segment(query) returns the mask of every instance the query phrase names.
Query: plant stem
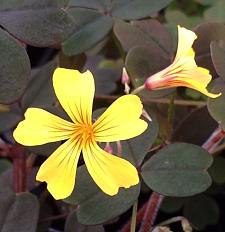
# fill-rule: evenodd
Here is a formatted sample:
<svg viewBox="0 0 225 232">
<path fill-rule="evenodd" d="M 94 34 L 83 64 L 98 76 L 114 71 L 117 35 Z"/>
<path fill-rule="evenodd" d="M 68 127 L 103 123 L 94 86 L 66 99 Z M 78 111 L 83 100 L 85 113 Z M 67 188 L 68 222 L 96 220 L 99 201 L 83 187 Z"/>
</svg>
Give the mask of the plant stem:
<svg viewBox="0 0 225 232">
<path fill-rule="evenodd" d="M 174 106 L 175 94 L 171 94 L 173 95 L 170 95 L 170 102 L 169 102 L 167 118 L 168 124 L 169 125 L 168 132 L 167 140 L 169 141 L 171 138 L 173 130 L 173 125 L 174 115 L 174 111 L 175 107 Z"/>
<path fill-rule="evenodd" d="M 16 193 L 25 192 L 26 190 L 26 159 L 24 149 L 23 147 L 19 145 L 15 145 L 15 146 L 11 148 L 11 156 L 13 163 L 13 186 L 14 190 Z"/>
<path fill-rule="evenodd" d="M 223 140 L 225 136 L 225 132 L 222 128 L 218 127 L 205 142 L 202 146 L 202 148 L 203 148 L 209 152 L 209 153 L 213 153 L 218 146 L 219 143 Z"/>
<path fill-rule="evenodd" d="M 131 225 L 130 232 L 135 232 L 136 230 L 136 223 L 137 211 L 138 199 L 134 202 L 132 212 Z"/>
<path fill-rule="evenodd" d="M 150 197 L 148 202 L 147 205 L 145 212 L 140 228 L 139 232 L 147 232 L 151 231 L 151 228 L 154 223 L 155 219 L 157 215 L 162 201 L 164 197 L 165 196 L 160 195 L 159 193 L 153 192 Z"/>
<path fill-rule="evenodd" d="M 132 91 L 131 94 L 136 94 L 140 92 L 145 89 L 145 85 L 141 85 L 143 86 L 140 86 Z"/>
<path fill-rule="evenodd" d="M 138 210 L 136 218 L 136 224 L 140 224 L 140 222 L 141 222 L 145 212 L 147 205 L 146 203 Z M 122 228 L 120 231 L 121 232 L 128 232 L 130 231 L 131 221 L 128 221 Z"/>
<path fill-rule="evenodd" d="M 202 101 L 195 101 L 185 100 L 175 99 L 174 101 L 174 105 L 187 106 L 197 107 L 201 107 L 206 105 L 206 102 Z M 151 99 L 142 97 L 142 102 L 145 104 L 150 104 L 154 103 L 159 104 L 168 104 L 170 103 L 170 99 L 165 98 Z M 111 102 L 115 100 L 121 96 L 119 95 L 98 95 L 94 98 L 98 100 L 103 100 Z"/>
</svg>

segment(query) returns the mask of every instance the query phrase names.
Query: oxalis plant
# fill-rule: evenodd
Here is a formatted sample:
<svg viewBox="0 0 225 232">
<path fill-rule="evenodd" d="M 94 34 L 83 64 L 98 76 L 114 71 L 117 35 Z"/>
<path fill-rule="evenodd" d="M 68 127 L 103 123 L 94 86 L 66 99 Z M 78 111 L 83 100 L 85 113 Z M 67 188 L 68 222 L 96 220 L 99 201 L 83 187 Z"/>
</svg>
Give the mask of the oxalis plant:
<svg viewBox="0 0 225 232">
<path fill-rule="evenodd" d="M 45 232 L 118 231 L 123 232 L 216 231 L 216 224 L 223 226 L 220 219 L 225 207 L 220 198 L 224 191 L 225 177 L 224 141 L 225 133 L 225 14 L 215 14 L 222 9 L 220 1 L 208 1 L 198 0 L 185 2 L 166 0 L 103 0 L 99 1 L 73 0 L 29 0 L 25 1 L 11 0 L 1 0 L 0 5 L 0 184 L 0 227 L 2 231 L 17 232 Z M 37 53 L 30 52 L 35 46 Z"/>
</svg>

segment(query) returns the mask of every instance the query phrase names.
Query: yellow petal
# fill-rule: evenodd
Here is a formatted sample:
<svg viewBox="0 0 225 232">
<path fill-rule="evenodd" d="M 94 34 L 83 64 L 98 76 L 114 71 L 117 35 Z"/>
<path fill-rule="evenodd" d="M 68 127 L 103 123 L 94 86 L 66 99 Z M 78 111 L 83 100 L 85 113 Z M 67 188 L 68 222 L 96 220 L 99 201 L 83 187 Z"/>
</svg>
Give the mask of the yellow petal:
<svg viewBox="0 0 225 232">
<path fill-rule="evenodd" d="M 177 51 L 176 55 L 175 60 L 177 60 L 183 57 L 188 56 L 192 56 L 190 57 L 194 58 L 194 52 L 192 48 L 194 41 L 197 37 L 195 33 L 190 30 L 187 29 L 182 27 L 178 26 L 178 44 Z"/>
<path fill-rule="evenodd" d="M 53 75 L 53 84 L 55 92 L 62 106 L 67 113 L 74 122 L 79 123 L 91 123 L 92 111 L 92 107 L 95 88 L 94 81 L 93 77 L 90 71 L 87 71 L 81 74 L 79 71 L 75 70 L 61 68 L 57 68 Z"/>
<path fill-rule="evenodd" d="M 209 74 L 209 70 L 202 67 L 197 67 L 197 70 L 202 73 L 205 74 L 210 75 L 211 78 L 211 75 Z M 210 78 L 209 83 L 211 80 Z"/>
<path fill-rule="evenodd" d="M 95 182 L 99 187 L 102 191 L 111 196 L 117 194 L 120 187 L 128 188 L 134 185 L 138 184 L 139 180 L 138 174 L 136 168 L 132 164 L 125 160 L 116 156 L 110 154 L 103 150 L 95 143 L 91 143 L 86 145 L 83 149 L 83 155 L 85 163 L 90 174 Z"/>
<path fill-rule="evenodd" d="M 119 98 L 113 103 L 111 105 L 99 118 L 93 125 L 94 130 L 94 134 L 96 141 L 100 141 L 107 142 L 122 140 L 131 138 L 137 136 L 145 131 L 147 127 L 147 123 L 139 118 L 141 116 L 143 107 L 141 102 L 139 98 L 135 95 L 126 95 Z"/>
<path fill-rule="evenodd" d="M 41 166 L 36 176 L 36 180 L 43 182 L 47 182 L 47 188 L 52 195 L 56 199 L 63 199 L 69 196 L 72 192 L 74 188 L 75 182 L 75 178 L 78 160 L 80 155 L 81 150 L 81 146 L 79 141 L 72 139 L 68 140 L 57 149 Z"/>
<path fill-rule="evenodd" d="M 72 123 L 67 121 L 44 110 L 36 108 L 29 108 L 25 113 L 25 119 L 19 123 L 16 129 L 14 130 L 13 135 L 16 141 L 21 144 L 28 146 L 41 145 L 41 144 L 68 139 L 73 133 L 75 125 Z"/>
<path fill-rule="evenodd" d="M 207 86 L 211 80 L 212 78 L 208 70 L 201 67 L 196 67 L 196 68 L 185 71 L 183 71 L 177 74 L 177 77 L 172 80 L 171 81 L 169 84 L 171 87 L 182 86 L 188 87 L 196 90 L 204 94 L 209 97 L 214 98 L 215 98 L 221 95 L 221 93 L 216 94 L 212 93 L 211 93 L 207 90 Z"/>
<path fill-rule="evenodd" d="M 207 96 L 212 98 L 216 98 L 220 96 L 222 94 L 220 93 L 210 93 L 207 89 L 205 85 L 204 85 L 200 82 L 196 81 L 192 79 L 185 78 L 181 78 L 183 79 L 180 79 L 180 83 L 179 84 L 179 79 L 177 79 L 177 86 L 184 86 L 190 88 L 191 88 L 200 92 Z M 176 84 L 172 84 L 173 88 Z"/>
</svg>

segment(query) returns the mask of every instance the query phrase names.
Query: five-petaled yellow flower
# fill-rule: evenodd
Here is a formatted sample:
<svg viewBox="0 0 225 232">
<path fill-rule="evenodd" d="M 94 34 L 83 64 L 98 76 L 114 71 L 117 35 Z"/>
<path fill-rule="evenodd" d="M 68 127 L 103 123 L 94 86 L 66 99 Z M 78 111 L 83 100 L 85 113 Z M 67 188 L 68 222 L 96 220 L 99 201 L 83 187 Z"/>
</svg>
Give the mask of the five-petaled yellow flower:
<svg viewBox="0 0 225 232">
<path fill-rule="evenodd" d="M 94 122 L 92 122 L 92 107 L 95 88 L 93 76 L 89 70 L 82 74 L 76 70 L 57 68 L 54 73 L 53 78 L 53 84 L 56 95 L 60 103 L 73 122 L 67 121 L 44 110 L 36 108 L 30 108 L 26 111 L 24 120 L 20 122 L 13 135 L 17 142 L 28 146 L 39 145 L 55 141 L 66 140 L 41 166 L 37 174 L 36 180 L 47 182 L 47 187 L 49 191 L 55 199 L 62 199 L 68 197 L 74 189 L 76 172 L 78 160 L 81 152 L 89 173 L 97 185 L 108 195 L 115 195 L 120 187 L 128 188 L 135 185 L 139 182 L 138 174 L 136 168 L 126 160 L 110 154 L 103 150 L 98 146 L 97 142 L 109 142 L 127 139 L 134 137 L 144 132 L 147 127 L 147 123 L 140 119 L 143 107 L 139 98 L 135 95 L 126 95 L 119 98 Z"/>
<path fill-rule="evenodd" d="M 178 43 L 177 52 L 174 60 L 172 64 L 166 68 L 159 72 L 151 76 L 146 80 L 145 85 L 146 88 L 152 90 L 174 87 L 185 86 L 196 90 L 210 97 L 215 98 L 221 95 L 220 93 L 218 94 L 209 93 L 206 88 L 212 77 L 207 69 L 197 66 L 194 59 L 195 55 L 194 51 L 192 48 L 194 41 L 197 37 L 195 33 L 182 27 L 178 26 Z"/>
</svg>

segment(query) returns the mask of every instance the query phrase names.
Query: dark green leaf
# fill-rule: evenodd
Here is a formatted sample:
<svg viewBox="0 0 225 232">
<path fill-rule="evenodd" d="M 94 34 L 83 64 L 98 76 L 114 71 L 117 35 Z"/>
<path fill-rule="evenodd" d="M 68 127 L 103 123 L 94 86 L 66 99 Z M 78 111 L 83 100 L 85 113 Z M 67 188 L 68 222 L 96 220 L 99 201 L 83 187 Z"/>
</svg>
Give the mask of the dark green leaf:
<svg viewBox="0 0 225 232">
<path fill-rule="evenodd" d="M 223 94 L 217 98 L 208 98 L 207 106 L 210 114 L 218 123 L 224 130 L 225 128 L 225 116 L 224 112 L 225 108 L 225 84 L 224 80 L 220 78 L 213 82 L 213 89 L 212 87 L 211 91 L 217 93 L 221 92 Z"/>
<path fill-rule="evenodd" d="M 208 23 L 203 23 L 197 26 L 194 30 L 198 37 L 199 38 L 195 40 L 193 47 L 196 53 L 196 61 L 198 65 L 209 69 L 214 76 L 216 73 L 211 59 L 210 50 L 210 43 L 213 41 L 217 41 L 221 40 L 225 38 L 225 25 L 222 23 L 210 22 Z"/>
<path fill-rule="evenodd" d="M 91 71 L 93 75 L 95 80 L 95 84 L 96 92 L 95 91 L 96 96 L 101 95 L 107 94 L 111 93 L 116 90 L 117 84 L 117 83 L 120 79 L 122 74 L 122 65 L 118 64 L 120 62 L 118 62 L 114 60 L 107 60 L 103 58 L 105 57 L 99 56 L 88 56 L 87 59 L 84 69 L 85 70 L 87 69 Z"/>
<path fill-rule="evenodd" d="M 180 120 L 179 114 L 177 117 L 176 127 L 173 134 L 172 140 L 175 141 L 180 141 L 188 143 L 192 143 L 198 145 L 202 145 L 208 138 L 211 134 L 218 126 L 218 125 L 208 112 L 207 107 L 202 107 L 194 110 L 188 113 L 184 119 Z"/>
<path fill-rule="evenodd" d="M 0 174 L 3 174 L 1 173 L 12 167 L 12 163 L 8 160 L 6 159 L 2 159 L 1 157 L 0 162 Z"/>
<path fill-rule="evenodd" d="M 169 59 L 164 58 L 164 57 L 160 51 L 156 46 L 155 49 L 151 49 L 147 47 L 134 47 L 128 52 L 125 63 L 128 72 L 131 79 L 132 83 L 136 88 L 142 85 L 143 85 L 147 78 L 156 73 L 167 67 L 170 63 Z M 164 90 L 160 90 L 152 91 L 144 90 L 140 92 L 140 95 L 145 97 L 148 98 L 161 97 L 169 94 L 175 90 L 173 89 L 168 89 Z"/>
<path fill-rule="evenodd" d="M 113 70 L 112 69 L 108 69 L 104 68 L 105 69 L 98 69 L 94 74 L 95 83 L 96 89 L 96 95 L 107 94 L 111 93 L 116 90 L 117 84 L 116 86 L 116 82 L 119 78 L 118 74 Z"/>
<path fill-rule="evenodd" d="M 198 146 L 190 144 L 182 143 L 175 143 L 177 144 L 172 144 L 161 150 L 153 156 L 143 165 L 142 172 L 142 176 L 146 184 L 153 190 L 167 196 L 177 196 L 181 197 L 194 195 L 204 191 L 209 187 L 211 183 L 211 179 L 209 175 L 206 170 L 212 163 L 212 158 L 205 150 Z"/>
<path fill-rule="evenodd" d="M 0 230 L 3 232 L 36 232 L 37 223 L 39 212 L 39 207 L 38 202 L 35 196 L 29 193 L 21 193 L 16 195 L 12 193 L 1 193 L 0 198 L 1 207 L 0 210 Z"/>
<path fill-rule="evenodd" d="M 126 52 L 129 51 L 126 58 L 125 65 L 130 76 L 132 83 L 135 88 L 143 85 L 147 77 L 163 69 L 171 64 L 173 53 L 171 37 L 164 27 L 156 20 L 144 20 L 139 22 L 135 22 L 132 24 L 126 23 L 121 21 L 117 21 L 114 28 L 114 32 L 116 35 L 123 48 Z M 153 91 L 149 91 L 145 90 L 140 93 L 141 96 L 148 97 L 161 97 L 170 93 L 174 90 L 168 88 L 167 90 Z"/>
<path fill-rule="evenodd" d="M 156 0 L 158 1 L 152 0 L 115 0 L 113 1 L 112 2 L 111 8 L 112 16 L 114 17 L 123 19 L 128 20 L 132 20 L 137 19 L 144 18 L 148 16 L 151 16 L 167 6 L 172 0 Z"/>
<path fill-rule="evenodd" d="M 21 113 L 18 108 L 13 106 L 9 108 L 9 111 L 1 112 L 0 113 L 0 133 L 4 131 L 8 130 L 14 127 L 18 122 L 22 120 L 22 116 Z"/>
<path fill-rule="evenodd" d="M 216 224 L 218 222 L 219 218 L 219 208 L 216 202 L 213 198 L 203 195 L 199 195 L 201 196 L 196 196 L 189 199 L 185 202 L 184 209 L 183 208 L 184 213 L 184 217 L 186 217 L 194 226 L 200 230 L 204 230 L 208 225 Z"/>
<path fill-rule="evenodd" d="M 221 22 L 225 22 L 225 14 L 224 7 L 225 1 L 223 0 L 218 0 L 213 2 L 215 3 L 209 8 L 204 11 L 204 18 L 206 21 Z"/>
<path fill-rule="evenodd" d="M 18 99 L 22 94 L 25 89 L 28 77 L 30 73 L 30 64 L 28 56 L 24 47 L 21 46 L 18 41 L 17 41 L 11 36 L 6 32 L 0 29 L 0 52 L 1 56 L 0 61 L 0 103 L 9 103 L 14 101 Z"/>
<path fill-rule="evenodd" d="M 152 145 L 155 141 L 158 135 L 159 126 L 156 118 L 155 115 L 150 113 L 150 117 L 152 118 L 152 122 L 147 121 L 148 123 L 148 127 L 146 131 L 140 135 L 134 138 L 128 140 L 122 141 L 121 140 L 122 150 L 122 156 L 129 160 L 131 162 L 137 167 L 139 167 L 142 162 L 149 151 Z"/>
<path fill-rule="evenodd" d="M 173 57 L 172 42 L 171 37 L 167 30 L 166 30 L 164 26 L 157 21 L 152 19 L 148 20 L 145 20 L 133 22 L 132 24 L 117 20 L 114 26 L 114 32 L 122 46 L 123 50 L 127 52 L 129 50 L 134 47 L 140 46 L 141 47 L 147 47 L 151 50 L 157 50 L 163 58 L 169 59 Z"/>
<path fill-rule="evenodd" d="M 225 40 L 224 40 L 217 41 L 212 41 L 210 45 L 212 60 L 215 68 L 218 75 L 225 80 Z"/>
<path fill-rule="evenodd" d="M 66 222 L 64 232 L 70 232 L 74 231 L 79 232 L 103 232 L 105 231 L 103 225 L 91 226 L 87 226 L 80 224 L 77 220 L 76 211 L 74 211 L 68 215 Z"/>
<path fill-rule="evenodd" d="M 137 198 L 139 194 L 140 190 L 140 186 L 139 184 L 135 186 L 128 189 L 120 189 L 118 194 L 114 196 L 107 195 L 100 190 L 94 182 L 87 171 L 86 167 L 84 166 L 79 167 L 77 172 L 76 179 L 76 184 L 75 189 L 71 196 L 64 200 L 68 203 L 73 204 L 78 204 L 79 206 L 77 213 L 77 217 L 79 222 L 86 225 L 91 225 L 100 224 L 109 220 L 119 215 L 129 209 Z"/>
<path fill-rule="evenodd" d="M 28 44 L 35 46 L 49 46 L 53 45 L 58 44 L 65 40 L 68 36 L 75 29 L 76 23 L 66 10 L 65 5 L 66 1 L 40 0 L 29 0 L 24 1 L 12 0 L 10 2 L 7 0 L 2 0 L 0 7 L 0 24 L 5 28 L 12 34 L 17 38 Z"/>
<path fill-rule="evenodd" d="M 222 184 L 225 183 L 225 158 L 218 156 L 219 157 L 215 157 L 214 160 L 213 165 L 209 168 L 209 172 L 214 182 L 218 184 Z"/>
<path fill-rule="evenodd" d="M 111 29 L 112 27 L 112 18 L 96 11 L 87 9 L 77 8 L 75 8 L 70 10 L 71 15 L 73 15 L 74 20 L 78 26 L 74 32 L 62 45 L 63 51 L 66 55 L 70 56 L 78 54 L 83 52 L 90 48 L 106 36 Z"/>
<path fill-rule="evenodd" d="M 95 9 L 103 12 L 107 11 L 107 9 L 109 6 L 111 1 L 109 0 L 90 0 L 92 1 L 88 0 L 70 0 L 69 5 L 69 6 L 76 7 L 87 8 L 91 9 Z"/>
<path fill-rule="evenodd" d="M 32 78 L 24 95 L 22 101 L 22 105 L 24 109 L 26 109 L 31 106 L 36 107 L 47 107 L 51 106 L 56 102 L 56 98 L 54 92 L 52 82 L 52 76 L 54 71 L 57 66 L 56 62 L 52 61 L 41 67 L 32 71 Z"/>
<path fill-rule="evenodd" d="M 98 10 L 100 12 L 104 12 L 105 15 L 109 15 L 113 17 L 122 19 L 131 20 L 144 18 L 152 15 L 155 14 L 168 5 L 172 0 L 160 0 L 156 1 L 152 0 L 112 0 L 114 1 L 106 0 L 102 0 L 98 1 L 94 0 L 90 1 L 86 0 L 71 0 L 69 4 L 69 6 L 76 7 L 92 9 Z"/>
<path fill-rule="evenodd" d="M 13 192 L 13 182 L 12 184 L 13 180 L 12 181 L 13 177 L 13 173 L 12 168 L 9 168 L 7 169 L 3 172 L 1 173 L 0 178 L 0 192 L 4 194 L 5 193 L 9 192 Z"/>
<path fill-rule="evenodd" d="M 177 29 L 177 25 L 182 25 L 182 26 L 190 29 L 195 26 L 199 24 L 202 20 L 200 17 L 196 16 L 191 16 L 191 17 L 186 15 L 183 11 L 177 10 L 173 10 L 167 9 L 165 15 L 166 20 L 169 25 L 172 26 Z"/>
<path fill-rule="evenodd" d="M 135 88 L 140 86 L 144 84 L 146 78 L 157 72 L 162 70 L 170 64 L 173 56 L 171 36 L 161 24 L 155 20 L 143 20 L 145 21 L 136 22 L 132 25 L 127 23 L 122 22 L 118 22 L 115 27 L 114 31 L 118 38 L 122 46 L 125 51 L 129 51 L 126 58 L 125 65 L 129 74 L 131 78 L 132 83 Z M 140 93 L 141 96 L 148 97 L 160 97 L 165 95 L 169 93 L 174 90 L 168 89 L 167 90 L 153 91 L 149 91 L 145 90 Z"/>
<path fill-rule="evenodd" d="M 185 200 L 185 198 L 182 198 L 178 197 L 180 198 L 170 197 L 165 197 L 162 202 L 161 207 L 160 205 L 160 210 L 161 210 L 167 213 L 172 213 L 176 212 L 182 208 L 184 204 Z"/>
<path fill-rule="evenodd" d="M 58 66 L 64 68 L 71 69 L 75 69 L 75 68 L 80 71 L 81 71 L 84 66 L 86 62 L 86 57 L 84 53 L 78 55 L 72 56 L 67 56 L 62 52 L 60 52 L 57 58 L 58 58 Z"/>
<path fill-rule="evenodd" d="M 1 172 L 0 179 L 0 192 L 4 192 L 2 193 L 9 192 L 13 192 L 14 186 L 13 173 L 14 171 L 12 165 L 9 167 L 8 165 L 8 167 L 2 174 Z M 27 175 L 26 182 L 27 190 L 31 190 L 37 187 L 37 183 L 35 179 L 38 169 L 36 166 L 35 168 L 33 168 L 29 171 L 29 175 Z"/>
<path fill-rule="evenodd" d="M 54 205 L 52 203 L 47 197 L 44 201 L 41 202 L 40 207 L 39 218 L 39 222 L 37 226 L 37 232 L 47 232 L 51 226 L 53 220 L 46 220 L 46 218 L 52 217 L 54 215 L 55 211 Z M 41 224 L 40 222 L 41 220 Z"/>
</svg>

